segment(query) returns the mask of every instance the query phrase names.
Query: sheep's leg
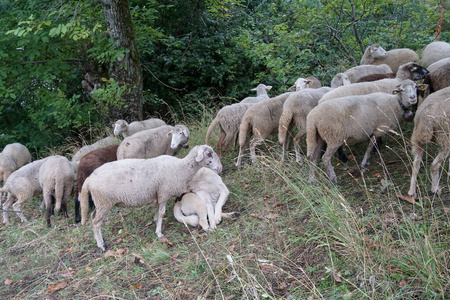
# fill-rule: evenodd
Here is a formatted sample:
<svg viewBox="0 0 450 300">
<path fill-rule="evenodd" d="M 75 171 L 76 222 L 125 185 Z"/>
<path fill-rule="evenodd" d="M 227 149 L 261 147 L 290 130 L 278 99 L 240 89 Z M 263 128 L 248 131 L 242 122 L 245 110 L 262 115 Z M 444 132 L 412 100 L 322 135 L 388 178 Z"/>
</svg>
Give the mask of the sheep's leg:
<svg viewBox="0 0 450 300">
<path fill-rule="evenodd" d="M 41 202 L 40 206 L 39 207 L 39 212 L 43 212 L 42 211 L 45 205 L 45 200 L 44 198 Z"/>
<path fill-rule="evenodd" d="M 236 165 L 239 169 L 241 167 L 241 163 L 244 152 L 249 146 L 250 142 L 249 133 L 245 133 L 247 134 L 245 142 L 241 145 L 241 143 L 239 143 L 240 145 L 239 153 L 238 155 L 238 159 Z M 239 134 L 240 136 L 240 133 Z"/>
<path fill-rule="evenodd" d="M 446 152 L 445 154 L 443 150 L 438 153 L 438 154 L 432 163 L 430 167 L 430 171 L 432 180 L 432 184 L 431 191 L 433 193 L 440 194 L 439 181 L 440 179 L 439 172 L 441 165 L 442 161 L 447 157 L 447 153 Z"/>
<path fill-rule="evenodd" d="M 219 140 L 218 138 L 217 145 L 217 153 L 220 159 L 221 157 L 222 159 L 222 148 L 224 144 L 224 139 L 226 138 L 226 134 L 221 127 L 220 133 Z"/>
<path fill-rule="evenodd" d="M 322 157 L 322 161 L 326 168 L 326 171 L 329 177 L 332 182 L 337 183 L 337 177 L 334 171 L 334 169 L 332 165 L 331 160 L 332 157 L 339 147 L 339 145 L 335 146 L 331 146 L 329 145 L 328 144 L 327 149 Z"/>
<path fill-rule="evenodd" d="M 43 194 L 43 202 L 45 203 L 46 211 L 45 217 L 47 222 L 47 227 L 51 227 L 51 217 L 53 209 L 52 208 L 52 199 L 50 191 L 46 189 Z"/>
<path fill-rule="evenodd" d="M 92 221 L 94 237 L 97 243 L 97 246 L 104 251 L 106 251 L 107 247 L 103 239 L 101 231 L 101 226 L 103 221 L 106 217 L 111 207 L 109 206 L 106 207 L 96 207 L 96 208 L 92 214 Z"/>
<path fill-rule="evenodd" d="M 210 224 L 208 224 L 208 220 L 209 212 L 207 207 L 207 211 L 201 210 L 197 211 L 197 214 L 199 219 L 199 223 L 198 223 L 202 228 L 204 231 L 208 231 L 211 229 L 217 228 L 216 227 L 214 223 L 214 228 L 211 226 L 212 224 L 210 219 Z"/>
<path fill-rule="evenodd" d="M 302 159 L 299 143 L 300 139 L 304 134 L 301 129 L 298 129 L 298 133 L 297 134 L 294 138 L 293 140 L 296 157 L 296 162 L 300 163 L 298 164 L 303 164 L 303 157 Z"/>
<path fill-rule="evenodd" d="M 362 161 L 360 167 L 361 165 L 361 171 L 364 172 L 366 171 L 366 166 L 368 166 L 370 164 L 369 159 L 370 159 L 370 155 L 373 149 L 376 144 L 376 139 L 373 135 L 370 139 L 369 143 Z"/>
<path fill-rule="evenodd" d="M 14 210 L 19 218 L 20 218 L 22 222 L 27 222 L 27 220 L 22 211 L 21 209 L 22 203 L 29 198 L 22 198 L 20 199 L 19 199 L 12 205 Z"/>
<path fill-rule="evenodd" d="M 204 213 L 201 215 L 204 215 L 204 219 L 203 220 L 206 220 L 206 216 L 209 219 L 209 226 L 211 229 L 215 229 L 217 227 L 216 224 L 215 216 L 214 207 L 209 198 L 206 202 L 206 215 Z M 200 222 L 203 222 L 202 221 L 202 216 L 200 216 L 200 211 L 199 214 Z M 200 225 L 204 226 L 200 223 Z"/>
<path fill-rule="evenodd" d="M 325 142 L 322 138 L 318 138 L 313 152 L 310 158 L 311 165 L 310 166 L 309 183 L 311 184 L 315 184 L 315 170 L 319 156 L 320 156 L 322 148 L 325 146 Z"/>
<path fill-rule="evenodd" d="M 67 207 L 68 201 L 72 192 L 73 187 L 69 188 L 66 187 L 64 190 L 64 194 L 61 205 L 61 212 L 65 218 L 69 218 L 68 213 Z"/>
<path fill-rule="evenodd" d="M 75 222 L 78 223 L 81 221 L 80 207 L 79 194 L 77 193 L 76 192 L 74 200 L 75 204 Z"/>
<path fill-rule="evenodd" d="M 416 146 L 412 146 L 412 150 L 414 157 L 411 179 L 410 184 L 410 188 L 408 192 L 409 197 L 410 196 L 415 197 L 416 193 L 417 178 L 424 151 L 421 147 Z"/>
<path fill-rule="evenodd" d="M 219 198 L 216 203 L 214 209 L 215 217 L 214 215 L 216 225 L 220 224 L 222 216 L 222 208 L 228 198 L 229 192 L 226 188 L 225 190 L 221 191 Z"/>
<path fill-rule="evenodd" d="M 155 219 L 156 225 L 156 230 L 155 232 L 159 239 L 165 236 L 162 233 L 162 220 L 165 213 L 166 207 L 166 203 L 167 201 L 160 203 L 157 211 L 155 216 L 156 220 Z"/>
<path fill-rule="evenodd" d="M 8 210 L 12 203 L 14 203 L 14 201 L 17 201 L 16 197 L 9 193 L 7 199 L 3 205 L 2 207 L 3 211 L 3 223 L 6 224 L 10 224 L 9 221 L 8 214 Z"/>
<path fill-rule="evenodd" d="M 253 165 L 254 163 L 255 165 L 258 161 L 256 155 L 256 147 L 260 144 L 261 144 L 263 140 L 262 137 L 256 136 L 255 137 L 250 144 L 250 152 Z"/>
</svg>

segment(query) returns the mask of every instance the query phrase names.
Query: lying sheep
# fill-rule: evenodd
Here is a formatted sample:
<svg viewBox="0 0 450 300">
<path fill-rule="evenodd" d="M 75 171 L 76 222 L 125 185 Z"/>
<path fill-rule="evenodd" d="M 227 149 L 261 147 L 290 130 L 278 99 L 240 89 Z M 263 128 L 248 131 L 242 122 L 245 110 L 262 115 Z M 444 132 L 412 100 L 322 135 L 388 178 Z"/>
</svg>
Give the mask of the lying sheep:
<svg viewBox="0 0 450 300">
<path fill-rule="evenodd" d="M 450 153 L 450 86 L 436 92 L 427 97 L 423 103 L 418 107 L 414 121 L 414 128 L 411 139 L 412 149 L 412 153 L 414 158 L 409 192 L 408 195 L 416 197 L 416 192 L 417 176 L 421 165 L 422 157 L 428 143 L 433 141 L 440 147 L 439 152 L 431 164 L 430 168 L 432 181 L 431 193 L 440 193 L 439 182 L 440 178 L 439 171 L 442 161 L 449 157 Z"/>
<path fill-rule="evenodd" d="M 228 147 L 231 142 L 236 140 L 239 132 L 239 128 L 242 118 L 249 107 L 253 106 L 253 103 L 237 103 L 225 106 L 219 110 L 216 116 L 211 123 L 208 128 L 205 139 L 205 144 L 209 144 L 210 137 L 213 130 L 216 125 L 219 125 L 220 130 L 220 134 L 217 143 L 217 153 L 221 159 L 222 157 L 222 149 Z"/>
<path fill-rule="evenodd" d="M 42 193 L 42 189 L 39 182 L 39 170 L 41 166 L 47 158 L 44 158 L 27 164 L 15 171 L 10 175 L 2 188 L 0 188 L 0 192 L 8 192 L 8 196 L 6 201 L 3 205 L 3 224 L 9 224 L 8 214 L 8 210 L 11 205 L 13 205 L 13 209 L 22 221 L 23 222 L 27 221 L 21 210 L 22 204 L 27 200 Z"/>
<path fill-rule="evenodd" d="M 50 219 L 55 209 L 59 214 L 63 213 L 66 218 L 68 217 L 67 208 L 67 203 L 73 189 L 76 168 L 74 163 L 69 161 L 66 157 L 55 155 L 46 158 L 39 169 L 38 177 L 40 186 L 41 187 L 46 208 L 46 214 L 47 226 L 51 228 L 51 223 Z"/>
<path fill-rule="evenodd" d="M 310 76 L 306 78 L 298 78 L 294 84 L 294 85 L 289 88 L 289 90 L 293 90 L 298 91 L 302 89 L 311 88 L 319 88 L 321 87 L 321 83 L 317 78 L 313 76 Z"/>
<path fill-rule="evenodd" d="M 239 216 L 239 213 L 222 213 L 222 207 L 226 202 L 229 194 L 229 190 L 223 182 L 220 176 L 212 170 L 207 168 L 201 168 L 196 174 L 193 179 L 188 185 L 188 192 L 182 196 L 180 201 L 176 202 L 174 209 L 174 217 L 181 223 L 185 223 L 193 227 L 201 226 L 206 231 L 213 229 L 221 222 L 222 217 L 231 219 Z"/>
<path fill-rule="evenodd" d="M 117 120 L 113 126 L 114 130 L 114 135 L 116 136 L 122 133 L 123 138 L 125 138 L 134 134 L 140 131 L 148 129 L 156 128 L 167 124 L 164 121 L 157 118 L 152 118 L 142 121 L 135 121 L 129 124 L 127 121 L 123 120 Z"/>
<path fill-rule="evenodd" d="M 418 54 L 414 51 L 410 49 L 406 48 L 398 49 L 394 49 L 386 52 L 379 44 L 374 44 L 368 47 L 367 47 L 360 62 L 360 65 L 376 65 L 387 64 L 391 68 L 392 72 L 397 72 L 400 66 L 407 63 L 412 62 L 419 63 L 419 58 Z"/>
<path fill-rule="evenodd" d="M 106 147 L 95 150 L 90 152 L 84 156 L 81 159 L 77 169 L 77 174 L 75 186 L 76 186 L 75 203 L 75 222 L 78 223 L 81 221 L 80 208 L 79 195 L 81 191 L 83 184 L 85 180 L 95 169 L 108 162 L 117 160 L 117 150 L 120 145 L 111 145 Z M 95 207 L 91 199 L 89 199 L 89 203 L 91 208 Z"/>
<path fill-rule="evenodd" d="M 256 103 L 262 101 L 260 100 L 268 99 L 269 97 L 267 93 L 272 87 L 273 86 L 267 86 L 263 84 L 260 84 L 255 88 L 251 90 L 257 92 L 257 96 L 255 97 L 247 97 L 243 99 L 240 103 Z"/>
<path fill-rule="evenodd" d="M 188 148 L 189 132 L 188 128 L 184 125 L 178 125 L 174 126 L 164 125 L 159 127 L 138 132 L 124 139 L 117 150 L 117 159 L 119 160 L 129 158 L 152 158 L 161 155 L 175 155 L 183 148 Z"/>
<path fill-rule="evenodd" d="M 241 162 L 244 151 L 250 146 L 250 152 L 253 162 L 256 162 L 256 146 L 271 134 L 276 133 L 278 130 L 279 120 L 282 113 L 284 103 L 291 93 L 292 92 L 287 92 L 276 97 L 264 100 L 251 106 L 245 113 L 240 124 L 239 135 L 239 154 L 236 165 L 237 167 L 241 167 Z M 253 136 L 253 140 L 249 143 L 252 136 Z"/>
<path fill-rule="evenodd" d="M 319 104 L 321 104 L 331 99 L 347 96 L 354 95 L 360 95 L 378 92 L 392 92 L 403 80 L 410 79 L 416 81 L 424 78 L 428 74 L 428 70 L 414 63 L 410 62 L 405 64 L 400 67 L 394 79 L 385 79 L 377 81 L 371 82 L 366 82 L 356 83 L 349 85 L 342 86 L 335 89 L 326 94 L 320 99 Z"/>
<path fill-rule="evenodd" d="M 78 165 L 82 157 L 91 151 L 104 147 L 111 145 L 118 145 L 122 142 L 119 138 L 110 136 L 102 139 L 90 145 L 86 145 L 81 148 L 73 155 L 72 160 L 76 165 Z"/>
<path fill-rule="evenodd" d="M 84 182 L 80 196 L 82 219 L 82 225 L 86 224 L 88 209 L 89 194 L 91 195 L 96 208 L 92 215 L 92 220 L 94 235 L 98 247 L 105 251 L 106 247 L 101 234 L 101 224 L 113 206 L 128 207 L 142 206 L 151 203 L 157 204 L 158 206 L 154 219 L 156 223 L 156 235 L 162 239 L 162 221 L 168 200 L 187 191 L 188 184 L 202 167 L 206 167 L 220 173 L 223 168 L 219 158 L 212 148 L 206 145 L 195 146 L 183 159 L 166 155 L 150 159 L 124 159 L 105 164 L 95 170 Z"/>
<path fill-rule="evenodd" d="M 446 58 L 450 57 L 450 44 L 446 42 L 440 41 L 434 41 L 436 42 L 432 42 L 425 47 L 422 53 L 421 64 L 422 65 L 426 68 L 427 68 L 432 64 L 444 58 Z"/>
<path fill-rule="evenodd" d="M 31 155 L 28 149 L 23 145 L 19 143 L 13 143 L 5 146 L 3 150 L 0 154 L 0 181 L 4 181 L 2 182 L 5 183 L 10 174 L 24 165 L 31 162 Z"/>
<path fill-rule="evenodd" d="M 382 92 L 362 95 L 344 97 L 328 101 L 319 105 L 311 110 L 307 117 L 307 155 L 310 159 L 312 163 L 310 170 L 310 183 L 315 183 L 314 171 L 316 162 L 325 143 L 328 146 L 322 159 L 329 177 L 333 182 L 337 182 L 337 178 L 331 163 L 331 158 L 337 149 L 345 143 L 351 144 L 365 140 L 370 139 L 370 141 L 361 164 L 361 169 L 364 171 L 369 162 L 370 154 L 375 144 L 375 139 L 383 135 L 390 130 L 398 126 L 399 121 L 412 104 L 417 103 L 417 97 L 416 92 L 418 85 L 413 81 L 408 79 L 402 82 L 398 87 L 393 90 L 394 95 Z M 426 87 L 421 84 L 420 88 Z"/>
<path fill-rule="evenodd" d="M 362 65 L 350 68 L 343 73 L 347 76 L 351 83 L 356 83 L 361 78 L 369 75 L 376 74 L 392 73 L 392 71 L 390 67 L 386 64 L 382 64 L 378 65 Z"/>
</svg>

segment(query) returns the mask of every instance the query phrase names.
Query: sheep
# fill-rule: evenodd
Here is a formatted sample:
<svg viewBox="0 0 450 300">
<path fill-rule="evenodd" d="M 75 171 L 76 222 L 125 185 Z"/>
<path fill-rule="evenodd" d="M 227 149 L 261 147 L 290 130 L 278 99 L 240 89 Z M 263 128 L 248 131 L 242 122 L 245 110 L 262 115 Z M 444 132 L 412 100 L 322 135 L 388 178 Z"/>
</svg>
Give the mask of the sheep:
<svg viewBox="0 0 450 300">
<path fill-rule="evenodd" d="M 406 113 L 411 105 L 417 103 L 417 97 L 416 92 L 417 88 L 425 88 L 425 85 L 418 86 L 414 81 L 408 79 L 404 81 L 392 91 L 394 95 L 382 92 L 363 95 L 349 96 L 340 98 L 320 104 L 311 110 L 307 117 L 307 155 L 310 159 L 312 163 L 310 170 L 310 174 L 309 183 L 315 183 L 314 166 L 325 143 L 328 146 L 322 159 L 329 177 L 333 182 L 337 183 L 337 178 L 331 163 L 331 157 L 339 147 L 345 143 L 352 144 L 369 138 L 370 141 L 361 164 L 362 172 L 369 163 L 370 154 L 375 144 L 375 139 L 397 126 L 401 117 Z"/>
<path fill-rule="evenodd" d="M 342 73 L 337 73 L 333 78 L 331 81 L 330 86 L 331 88 L 335 88 L 344 85 L 351 84 L 351 82 L 346 74 Z"/>
<path fill-rule="evenodd" d="M 104 138 L 90 145 L 86 145 L 81 148 L 74 154 L 72 158 L 72 162 L 74 162 L 77 167 L 82 157 L 91 151 L 104 147 L 115 144 L 118 145 L 122 142 L 119 138 L 110 136 L 105 138 Z"/>
<path fill-rule="evenodd" d="M 444 58 L 446 58 L 450 57 L 450 44 L 446 42 L 440 41 L 434 41 L 436 42 L 432 42 L 425 47 L 422 53 L 421 64 L 423 67 L 427 68 L 432 64 Z"/>
<path fill-rule="evenodd" d="M 0 192 L 8 192 L 8 196 L 6 201 L 3 205 L 3 224 L 9 224 L 8 213 L 8 209 L 13 203 L 13 208 L 23 223 L 27 221 L 21 210 L 22 204 L 27 200 L 42 193 L 42 189 L 39 182 L 39 170 L 41 166 L 47 158 L 42 158 L 44 159 L 37 160 L 27 164 L 15 171 L 10 175 L 2 188 L 0 188 Z"/>
<path fill-rule="evenodd" d="M 392 72 L 391 73 L 373 74 L 361 77 L 356 81 L 356 83 L 363 82 L 369 82 L 376 81 L 384 79 L 392 79 L 396 78 L 396 73 Z"/>
<path fill-rule="evenodd" d="M 291 132 L 292 128 L 296 125 L 298 133 L 294 138 L 294 145 L 296 156 L 296 161 L 302 164 L 302 159 L 300 154 L 299 141 L 306 131 L 306 117 L 311 110 L 317 105 L 319 100 L 326 93 L 333 89 L 329 87 L 323 87 L 318 89 L 306 89 L 295 92 L 290 95 L 289 96 L 284 103 L 281 115 L 279 121 L 278 135 L 279 141 L 282 145 L 282 155 L 281 160 L 285 160 L 285 153 L 287 148 L 288 138 L 288 132 Z"/>
<path fill-rule="evenodd" d="M 416 190 L 417 178 L 426 144 L 432 141 L 436 142 L 440 149 L 436 157 L 433 161 L 430 167 L 432 181 L 431 192 L 435 194 L 440 194 L 439 181 L 439 170 L 443 160 L 450 155 L 450 86 L 436 92 L 427 97 L 423 103 L 418 107 L 414 121 L 414 127 L 411 139 L 412 149 L 412 153 L 414 157 L 410 186 L 408 193 L 409 196 L 416 197 Z"/>
<path fill-rule="evenodd" d="M 432 72 L 440 68 L 444 65 L 448 64 L 450 61 L 450 57 L 447 57 L 435 62 L 426 68 L 430 72 Z"/>
<path fill-rule="evenodd" d="M 298 78 L 293 86 L 292 86 L 287 90 L 291 90 L 295 89 L 295 91 L 298 91 L 302 89 L 311 88 L 319 88 L 321 87 L 321 83 L 320 82 L 317 78 L 313 76 L 310 76 L 306 78 Z"/>
<path fill-rule="evenodd" d="M 394 79 L 385 79 L 377 81 L 371 82 L 366 82 L 356 83 L 349 85 L 342 86 L 332 90 L 326 94 L 319 100 L 319 105 L 331 99 L 347 96 L 354 95 L 360 95 L 378 92 L 385 92 L 389 93 L 394 90 L 396 86 L 406 79 L 410 79 L 416 81 L 424 78 L 428 74 L 428 70 L 414 63 L 410 62 L 405 64 L 400 67 Z"/>
<path fill-rule="evenodd" d="M 98 247 L 105 251 L 106 247 L 101 232 L 101 225 L 112 206 L 129 207 L 143 206 L 150 203 L 158 204 L 154 219 L 156 223 L 156 235 L 163 241 L 167 241 L 162 232 L 162 221 L 168 200 L 172 197 L 177 196 L 187 191 L 188 184 L 202 167 L 207 167 L 219 173 L 222 171 L 222 165 L 219 158 L 212 148 L 206 145 L 195 146 L 183 159 L 172 156 L 164 155 L 150 159 L 127 159 L 106 163 L 95 170 L 84 182 L 80 196 L 81 211 L 82 217 L 81 223 L 85 226 L 87 219 L 89 194 L 91 195 L 96 208 L 91 217 L 93 226 L 94 236 Z"/>
<path fill-rule="evenodd" d="M 207 168 L 201 168 L 196 174 L 193 179 L 188 185 L 188 192 L 182 196 L 180 201 L 176 202 L 174 208 L 174 217 L 181 223 L 185 223 L 193 227 L 200 225 L 205 231 L 213 230 L 221 222 L 222 218 L 236 218 L 240 213 L 222 213 L 222 207 L 226 202 L 229 194 L 229 190 L 223 182 L 220 176 L 212 170 Z"/>
<path fill-rule="evenodd" d="M 367 47 L 360 62 L 360 65 L 374 65 L 387 64 L 391 68 L 392 72 L 397 72 L 401 65 L 410 62 L 419 63 L 419 58 L 418 54 L 414 51 L 410 49 L 406 48 L 398 49 L 394 49 L 386 52 L 379 44 L 374 44 Z"/>
<path fill-rule="evenodd" d="M 279 120 L 282 113 L 284 103 L 291 93 L 292 92 L 288 92 L 275 97 L 264 100 L 251 106 L 245 113 L 242 119 L 239 130 L 239 153 L 236 165 L 240 169 L 243 153 L 250 145 L 250 152 L 253 163 L 256 163 L 256 146 L 271 134 L 278 131 Z M 254 136 L 252 141 L 250 142 L 251 136 Z"/>
<path fill-rule="evenodd" d="M 121 119 L 116 121 L 113 126 L 114 130 L 114 135 L 116 136 L 122 133 L 123 138 L 125 138 L 134 134 L 140 131 L 148 129 L 156 128 L 167 124 L 164 121 L 157 118 L 152 118 L 142 121 L 135 121 L 129 124 L 127 121 Z"/>
<path fill-rule="evenodd" d="M 38 177 L 40 186 L 41 187 L 46 208 L 46 214 L 47 226 L 51 228 L 51 223 L 50 219 L 53 212 L 53 203 L 54 205 L 54 210 L 59 213 L 63 213 L 66 218 L 68 217 L 67 208 L 67 202 L 72 192 L 75 178 L 76 167 L 74 163 L 69 161 L 66 157 L 58 155 L 48 157 L 45 161 L 44 161 L 39 169 Z M 54 199 L 54 204 L 52 200 L 52 199 Z"/>
<path fill-rule="evenodd" d="M 255 88 L 251 90 L 257 92 L 257 96 L 255 97 L 247 97 L 243 99 L 240 103 L 256 103 L 262 101 L 260 100 L 268 99 L 269 97 L 267 93 L 272 87 L 273 86 L 267 86 L 263 84 L 260 84 Z"/>
<path fill-rule="evenodd" d="M 75 222 L 78 223 L 81 221 L 80 209 L 79 194 L 81 192 L 82 186 L 85 180 L 95 169 L 108 162 L 117 160 L 117 150 L 120 145 L 111 145 L 90 152 L 84 156 L 81 159 L 77 169 L 77 175 L 75 184 L 76 188 L 75 199 L 74 198 L 75 206 Z M 95 207 L 91 198 L 89 202 L 91 208 Z"/>
<path fill-rule="evenodd" d="M 188 128 L 184 125 L 178 125 L 174 126 L 164 125 L 159 127 L 138 132 L 124 139 L 117 149 L 117 159 L 119 160 L 129 158 L 152 158 L 161 155 L 175 155 L 183 148 L 188 148 L 189 132 Z"/>
<path fill-rule="evenodd" d="M 426 76 L 423 82 L 424 84 L 428 84 L 430 93 L 432 93 L 439 90 L 444 88 L 450 86 L 450 59 L 447 63 L 443 63 L 437 68 L 433 68 L 433 71 L 430 71 Z"/>
<path fill-rule="evenodd" d="M 344 74 L 347 75 L 351 83 L 356 83 L 362 77 L 374 74 L 377 74 L 392 73 L 392 71 L 390 67 L 386 64 L 381 64 L 379 65 L 362 65 L 351 68 L 345 71 Z"/>
<path fill-rule="evenodd" d="M 4 181 L 2 182 L 5 183 L 10 174 L 24 165 L 31 162 L 31 155 L 28 149 L 23 145 L 19 143 L 13 143 L 5 146 L 3 150 L 0 154 L 0 181 Z"/>
<path fill-rule="evenodd" d="M 228 147 L 231 142 L 236 140 L 239 132 L 239 126 L 241 122 L 242 118 L 249 107 L 253 106 L 253 103 L 237 103 L 225 106 L 219 110 L 215 117 L 212 121 L 208 128 L 205 139 L 205 144 L 209 144 L 210 137 L 213 130 L 216 125 L 219 125 L 220 130 L 220 134 L 217 143 L 217 153 L 221 159 L 222 157 L 222 149 Z"/>
</svg>

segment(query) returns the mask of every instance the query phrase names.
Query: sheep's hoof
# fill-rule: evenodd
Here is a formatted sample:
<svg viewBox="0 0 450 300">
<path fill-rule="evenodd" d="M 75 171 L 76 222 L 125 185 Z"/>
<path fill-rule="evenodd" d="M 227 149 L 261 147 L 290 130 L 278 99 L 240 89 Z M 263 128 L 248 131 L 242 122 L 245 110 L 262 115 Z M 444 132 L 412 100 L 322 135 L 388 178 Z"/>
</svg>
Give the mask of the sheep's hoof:
<svg viewBox="0 0 450 300">
<path fill-rule="evenodd" d="M 232 212 L 232 213 L 231 217 L 234 218 L 238 218 L 240 216 L 240 212 Z"/>
<path fill-rule="evenodd" d="M 82 222 L 81 221 L 81 217 L 80 216 L 76 216 L 75 218 L 75 222 L 78 223 Z"/>
</svg>

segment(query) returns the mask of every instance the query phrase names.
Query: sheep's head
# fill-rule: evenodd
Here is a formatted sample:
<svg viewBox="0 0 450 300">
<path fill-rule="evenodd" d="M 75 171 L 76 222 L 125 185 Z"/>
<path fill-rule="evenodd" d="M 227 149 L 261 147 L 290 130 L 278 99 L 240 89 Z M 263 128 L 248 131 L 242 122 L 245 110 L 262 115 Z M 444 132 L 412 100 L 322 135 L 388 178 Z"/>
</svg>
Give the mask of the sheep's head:
<svg viewBox="0 0 450 300">
<path fill-rule="evenodd" d="M 374 45 L 369 46 L 369 51 L 372 57 L 372 58 L 377 59 L 375 58 L 385 57 L 388 55 L 385 49 L 378 44 L 374 44 Z"/>
<path fill-rule="evenodd" d="M 175 128 L 169 131 L 168 135 L 172 137 L 171 140 L 171 146 L 170 144 L 171 149 L 177 149 L 180 145 L 184 148 L 188 148 L 188 142 L 190 134 L 189 130 L 188 129 L 185 125 L 176 125 Z"/>
<path fill-rule="evenodd" d="M 415 81 L 419 80 L 424 79 L 429 72 L 427 69 L 415 63 L 408 63 L 408 70 L 410 73 L 410 78 Z"/>
<path fill-rule="evenodd" d="M 266 92 L 268 91 L 273 87 L 271 86 L 267 86 L 264 84 L 257 84 L 259 85 L 255 88 L 251 89 L 251 91 L 256 91 L 257 93 L 257 95 L 264 94 L 268 93 Z"/>
<path fill-rule="evenodd" d="M 124 120 L 117 120 L 113 126 L 114 130 L 114 135 L 118 135 L 127 127 L 128 123 Z"/>
<path fill-rule="evenodd" d="M 298 78 L 293 86 L 290 87 L 289 90 L 295 89 L 295 91 L 298 91 L 302 89 L 309 88 L 312 81 L 304 78 Z"/>
<path fill-rule="evenodd" d="M 196 156 L 195 161 L 200 165 L 203 167 L 207 167 L 207 168 L 211 169 L 217 173 L 220 173 L 222 170 L 222 165 L 218 156 L 210 146 L 206 145 L 196 146 L 193 150 L 190 151 L 196 151 Z"/>
<path fill-rule="evenodd" d="M 405 112 L 408 111 L 410 106 L 417 103 L 417 90 L 419 89 L 421 90 L 426 89 L 427 85 L 425 84 L 421 84 L 419 85 L 415 82 L 411 80 L 407 79 L 407 80 L 402 81 L 402 83 L 396 87 L 396 88 L 393 92 L 393 94 L 399 94 L 400 96 L 399 103 L 402 108 Z"/>
</svg>

